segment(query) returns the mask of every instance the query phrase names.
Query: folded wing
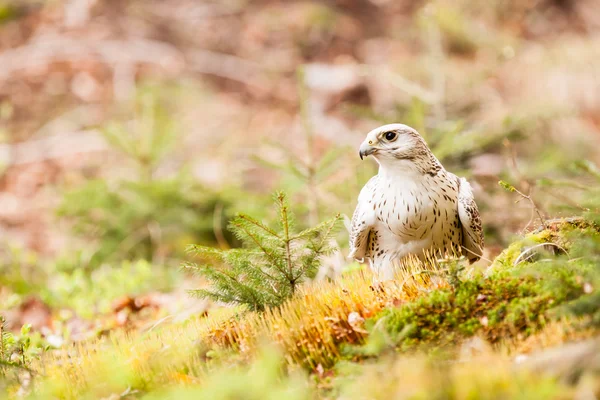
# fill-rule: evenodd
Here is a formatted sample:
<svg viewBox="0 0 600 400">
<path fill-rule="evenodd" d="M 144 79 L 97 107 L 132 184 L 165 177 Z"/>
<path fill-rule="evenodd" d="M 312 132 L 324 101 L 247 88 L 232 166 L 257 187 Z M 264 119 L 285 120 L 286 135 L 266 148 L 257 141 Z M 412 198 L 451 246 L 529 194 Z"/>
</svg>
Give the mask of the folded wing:
<svg viewBox="0 0 600 400">
<path fill-rule="evenodd" d="M 462 225 L 463 237 L 462 247 L 463 249 L 463 254 L 470 262 L 474 262 L 480 259 L 483 253 L 484 239 L 480 214 L 473 195 L 470 184 L 463 178 L 459 178 L 458 212 L 460 221 Z"/>
<path fill-rule="evenodd" d="M 358 203 L 353 215 L 350 231 L 350 252 L 349 257 L 353 258 L 362 262 L 365 257 L 369 257 L 369 236 L 375 220 L 375 214 L 372 201 L 373 195 L 377 182 L 378 176 L 376 175 L 370 179 L 361 191 L 358 199 Z"/>
</svg>

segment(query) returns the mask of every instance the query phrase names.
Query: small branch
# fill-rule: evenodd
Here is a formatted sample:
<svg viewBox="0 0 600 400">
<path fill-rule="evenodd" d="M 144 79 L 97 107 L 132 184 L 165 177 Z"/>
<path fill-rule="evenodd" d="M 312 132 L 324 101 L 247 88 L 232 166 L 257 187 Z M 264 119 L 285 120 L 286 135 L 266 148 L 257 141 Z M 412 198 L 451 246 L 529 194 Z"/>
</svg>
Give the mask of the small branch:
<svg viewBox="0 0 600 400">
<path fill-rule="evenodd" d="M 262 223 L 252 218 L 251 218 L 244 214 L 240 214 L 239 213 L 238 218 L 242 219 L 262 229 L 270 234 L 275 237 L 282 239 L 281 236 L 274 231 L 270 228 Z"/>
<path fill-rule="evenodd" d="M 535 255 L 532 251 L 538 248 L 546 246 L 553 246 L 559 249 L 563 252 L 568 255 L 568 251 L 561 246 L 555 243 L 549 242 L 541 243 L 527 248 L 521 252 L 517 258 L 513 263 L 513 266 L 516 266 L 522 262 L 528 261 L 530 259 Z M 531 253 L 528 256 L 527 253 Z"/>
<path fill-rule="evenodd" d="M 529 195 L 527 195 L 517 189 L 513 186 L 506 183 L 500 180 L 500 185 L 506 189 L 512 192 L 519 194 L 522 198 L 527 200 L 530 202 L 532 209 L 532 213 L 530 219 L 527 224 L 523 229 L 524 231 L 530 226 L 534 219 L 535 214 L 537 214 L 544 229 L 548 228 L 547 227 L 545 220 L 536 204 L 531 196 L 532 189 L 530 184 L 523 177 L 519 170 L 517 163 L 516 156 L 516 152 L 511 143 L 507 138 L 502 142 L 509 152 L 510 156 L 510 160 L 512 165 L 513 171 L 521 183 L 526 183 L 529 187 Z"/>
<path fill-rule="evenodd" d="M 268 257 L 275 268 L 279 269 L 277 263 L 277 258 L 266 249 L 260 242 L 257 237 L 244 228 L 244 226 L 236 223 L 234 223 L 234 227 L 235 226 L 243 231 L 261 250 L 264 254 Z"/>
<path fill-rule="evenodd" d="M 517 189 L 513 187 L 514 191 L 524 199 L 528 200 L 529 201 L 532 208 L 532 215 L 529 221 L 525 227 L 522 229 L 525 230 L 530 226 L 534 219 L 534 214 L 537 214 L 544 229 L 548 228 L 547 227 L 545 220 L 545 218 L 541 213 L 535 202 L 532 198 L 531 195 L 526 195 Z"/>
</svg>

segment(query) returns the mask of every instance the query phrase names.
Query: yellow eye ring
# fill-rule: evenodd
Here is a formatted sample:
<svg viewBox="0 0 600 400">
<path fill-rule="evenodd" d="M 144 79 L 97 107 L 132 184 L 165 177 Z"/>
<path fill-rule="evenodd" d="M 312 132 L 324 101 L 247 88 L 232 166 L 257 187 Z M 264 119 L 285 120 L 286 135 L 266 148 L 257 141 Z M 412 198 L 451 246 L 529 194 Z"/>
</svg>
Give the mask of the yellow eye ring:
<svg viewBox="0 0 600 400">
<path fill-rule="evenodd" d="M 371 141 L 369 141 L 368 144 L 371 145 L 374 143 Z"/>
</svg>

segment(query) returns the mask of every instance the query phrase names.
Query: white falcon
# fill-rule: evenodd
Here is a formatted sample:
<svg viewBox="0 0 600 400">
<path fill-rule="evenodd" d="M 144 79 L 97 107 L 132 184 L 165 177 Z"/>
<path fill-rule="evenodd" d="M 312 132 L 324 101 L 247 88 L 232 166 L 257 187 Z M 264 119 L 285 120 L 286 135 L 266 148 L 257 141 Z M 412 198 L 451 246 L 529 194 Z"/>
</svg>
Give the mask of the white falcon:
<svg viewBox="0 0 600 400">
<path fill-rule="evenodd" d="M 372 155 L 379 164 L 379 173 L 371 178 L 361 191 L 353 217 L 350 235 L 350 257 L 362 261 L 367 258 L 378 279 L 394 279 L 394 265 L 408 255 L 414 255 L 421 258 L 427 253 L 441 256 L 448 254 L 462 254 L 472 263 L 481 257 L 484 244 L 481 220 L 469 183 L 444 169 L 417 131 L 403 124 L 388 124 L 369 132 L 359 151 L 361 158 Z"/>
</svg>

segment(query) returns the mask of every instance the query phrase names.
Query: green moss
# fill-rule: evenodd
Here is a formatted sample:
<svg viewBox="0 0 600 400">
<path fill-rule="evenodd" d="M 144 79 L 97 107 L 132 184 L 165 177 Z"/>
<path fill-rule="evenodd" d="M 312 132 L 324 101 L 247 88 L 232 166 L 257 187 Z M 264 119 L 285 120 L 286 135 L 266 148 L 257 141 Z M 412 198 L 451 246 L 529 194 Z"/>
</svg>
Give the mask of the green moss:
<svg viewBox="0 0 600 400">
<path fill-rule="evenodd" d="M 526 249 L 539 244 L 550 243 L 556 246 L 553 248 L 559 252 L 564 250 L 568 251 L 572 245 L 572 237 L 579 234 L 583 235 L 598 234 L 598 227 L 594 226 L 582 218 L 567 218 L 565 219 L 553 220 L 546 223 L 547 225 L 546 229 L 539 230 L 531 233 L 513 242 L 496 258 L 490 268 L 490 272 L 514 267 L 516 262 Z"/>
<path fill-rule="evenodd" d="M 594 300 L 597 292 L 590 293 L 600 279 L 600 265 L 596 256 L 600 251 L 600 235 L 595 227 L 571 223 L 533 234 L 509 247 L 494 264 L 496 268 L 472 279 L 457 282 L 453 287 L 434 291 L 414 301 L 397 308 L 388 308 L 374 318 L 372 322 L 381 321 L 386 331 L 400 350 L 407 350 L 424 345 L 443 346 L 474 335 L 480 335 L 492 343 L 518 335 L 527 336 L 544 326 L 548 318 L 558 314 L 547 312 L 565 304 L 561 309 L 568 308 L 577 316 L 588 316 L 595 321 L 598 307 Z M 526 243 L 548 243 L 556 243 L 570 251 L 574 257 L 561 256 L 551 259 L 522 263 L 516 268 L 513 264 L 519 253 L 518 248 Z"/>
<path fill-rule="evenodd" d="M 545 312 L 557 304 L 576 298 L 582 294 L 582 287 L 567 276 L 555 276 L 560 282 L 562 290 L 554 292 L 548 291 L 547 284 L 534 276 L 513 276 L 501 274 L 493 277 L 480 277 L 474 280 L 464 282 L 455 289 L 437 290 L 418 300 L 399 308 L 388 308 L 376 318 L 384 318 L 386 328 L 393 338 L 398 339 L 398 347 L 404 351 L 418 345 L 434 343 L 442 345 L 452 343 L 459 339 L 469 337 L 479 333 L 492 343 L 518 333 L 529 334 L 541 327 L 545 321 Z M 412 328 L 407 331 L 407 326 Z"/>
</svg>

